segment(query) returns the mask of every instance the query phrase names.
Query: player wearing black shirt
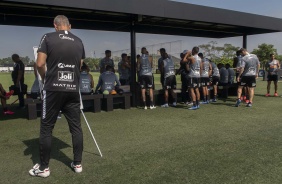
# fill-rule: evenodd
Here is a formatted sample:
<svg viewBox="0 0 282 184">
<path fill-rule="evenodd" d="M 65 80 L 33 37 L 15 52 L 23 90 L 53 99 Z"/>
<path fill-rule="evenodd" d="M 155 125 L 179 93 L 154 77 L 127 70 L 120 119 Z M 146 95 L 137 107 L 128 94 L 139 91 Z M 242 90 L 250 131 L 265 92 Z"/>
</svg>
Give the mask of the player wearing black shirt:
<svg viewBox="0 0 282 184">
<path fill-rule="evenodd" d="M 24 77 L 25 66 L 21 60 L 18 54 L 13 54 L 12 57 L 13 62 L 14 60 L 14 65 L 12 73 L 12 78 L 14 85 L 18 88 L 17 92 L 18 90 L 19 107 L 21 108 L 24 108 L 24 95 L 23 91 Z"/>
<path fill-rule="evenodd" d="M 71 25 L 69 23 L 68 18 L 62 15 L 58 15 L 54 20 L 54 25 L 56 32 L 48 33 L 43 36 L 38 49 L 37 68 L 44 84 L 43 93 L 43 102 L 40 132 L 40 164 L 36 164 L 29 172 L 32 176 L 48 177 L 50 173 L 48 166 L 49 164 L 51 147 L 52 131 L 56 122 L 56 120 L 60 110 L 63 112 L 68 122 L 70 131 L 72 135 L 73 151 L 74 159 L 71 165 L 75 172 L 81 172 L 82 168 L 81 164 L 83 147 L 83 137 L 80 120 L 80 97 L 79 90 L 80 68 L 82 64 L 82 61 L 85 57 L 84 47 L 81 40 L 70 32 Z"/>
</svg>

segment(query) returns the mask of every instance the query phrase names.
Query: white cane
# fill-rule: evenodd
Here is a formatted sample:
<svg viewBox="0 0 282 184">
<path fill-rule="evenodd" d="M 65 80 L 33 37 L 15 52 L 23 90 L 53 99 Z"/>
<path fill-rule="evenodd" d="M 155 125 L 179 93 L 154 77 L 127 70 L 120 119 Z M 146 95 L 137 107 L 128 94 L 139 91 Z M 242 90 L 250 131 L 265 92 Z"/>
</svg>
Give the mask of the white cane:
<svg viewBox="0 0 282 184">
<path fill-rule="evenodd" d="M 102 157 L 102 154 L 95 138 L 91 129 L 87 120 L 83 111 L 83 107 L 81 94 L 79 90 L 80 98 L 80 109 L 85 121 L 87 125 L 91 135 L 97 148 L 99 152 L 101 157 Z"/>
</svg>

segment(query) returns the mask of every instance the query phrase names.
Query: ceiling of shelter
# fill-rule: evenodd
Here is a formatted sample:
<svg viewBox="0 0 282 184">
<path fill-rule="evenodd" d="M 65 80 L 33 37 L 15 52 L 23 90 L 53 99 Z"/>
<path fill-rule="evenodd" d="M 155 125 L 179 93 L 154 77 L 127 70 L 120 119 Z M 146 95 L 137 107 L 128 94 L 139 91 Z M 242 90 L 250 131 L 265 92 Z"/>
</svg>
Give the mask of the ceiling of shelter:
<svg viewBox="0 0 282 184">
<path fill-rule="evenodd" d="M 247 35 L 275 32 L 280 31 L 277 30 L 262 28 L 248 26 L 243 26 L 204 21 L 174 18 L 168 17 L 146 15 L 142 15 L 109 11 L 96 10 L 57 6 L 52 5 L 34 4 L 18 2 L 12 2 L 0 2 L 0 24 L 7 25 L 33 26 L 44 27 L 52 27 L 53 18 L 59 14 L 64 14 L 69 18 L 73 28 L 76 29 L 102 30 L 111 31 L 129 32 L 133 21 L 136 32 L 142 33 L 163 34 L 173 35 L 190 36 L 205 37 L 220 38 Z"/>
</svg>

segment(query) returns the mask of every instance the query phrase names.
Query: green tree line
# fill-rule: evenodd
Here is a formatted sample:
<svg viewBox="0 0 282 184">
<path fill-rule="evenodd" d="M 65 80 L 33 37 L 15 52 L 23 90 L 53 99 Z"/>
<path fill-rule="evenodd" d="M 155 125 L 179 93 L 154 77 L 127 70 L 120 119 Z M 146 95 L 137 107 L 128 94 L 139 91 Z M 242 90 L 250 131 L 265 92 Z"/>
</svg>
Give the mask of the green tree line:
<svg viewBox="0 0 282 184">
<path fill-rule="evenodd" d="M 205 57 L 207 57 L 217 64 L 220 63 L 226 64 L 229 63 L 232 67 L 233 63 L 233 60 L 236 55 L 236 51 L 240 49 L 240 47 L 233 46 L 232 44 L 225 44 L 222 46 L 217 46 L 217 42 L 216 41 L 212 41 L 207 44 L 203 44 L 198 46 L 202 51 Z M 278 55 L 277 50 L 274 46 L 275 45 L 269 44 L 264 43 L 258 46 L 259 47 L 249 52 L 257 55 L 261 63 L 261 66 L 264 70 L 266 62 L 270 60 L 270 54 L 275 54 L 277 60 L 282 61 L 282 55 Z"/>
</svg>

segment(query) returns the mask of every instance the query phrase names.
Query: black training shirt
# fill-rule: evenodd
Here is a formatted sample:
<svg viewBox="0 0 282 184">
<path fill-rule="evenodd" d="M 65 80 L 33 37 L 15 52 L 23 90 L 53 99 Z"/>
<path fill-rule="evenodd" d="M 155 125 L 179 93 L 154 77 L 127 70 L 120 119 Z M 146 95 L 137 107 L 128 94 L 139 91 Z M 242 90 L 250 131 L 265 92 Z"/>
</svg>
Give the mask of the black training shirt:
<svg viewBox="0 0 282 184">
<path fill-rule="evenodd" d="M 21 60 L 19 61 L 14 63 L 12 74 L 12 79 L 15 84 L 17 81 L 18 76 L 18 72 L 21 71 L 23 72 L 20 82 L 22 84 L 24 84 L 24 76 L 25 66 Z"/>
<path fill-rule="evenodd" d="M 68 31 L 60 31 L 56 32 L 45 34 L 42 38 L 37 52 L 42 52 L 47 55 L 47 59 L 46 63 L 47 67 L 44 86 L 44 90 L 49 91 L 56 91 L 75 92 L 79 92 L 79 87 L 80 69 L 81 59 L 85 59 L 85 53 L 83 44 L 80 38 L 77 37 Z"/>
</svg>

